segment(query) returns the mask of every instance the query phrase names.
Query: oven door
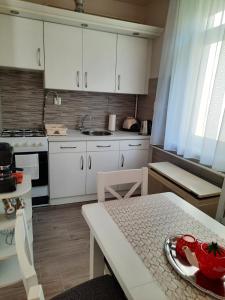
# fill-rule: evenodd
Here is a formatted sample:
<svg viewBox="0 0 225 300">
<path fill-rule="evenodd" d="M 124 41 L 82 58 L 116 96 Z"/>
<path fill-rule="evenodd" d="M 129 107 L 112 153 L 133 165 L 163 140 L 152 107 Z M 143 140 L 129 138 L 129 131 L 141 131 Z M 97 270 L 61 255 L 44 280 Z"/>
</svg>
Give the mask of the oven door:
<svg viewBox="0 0 225 300">
<path fill-rule="evenodd" d="M 32 179 L 32 201 L 33 205 L 41 205 L 48 204 L 49 200 L 48 191 L 48 154 L 47 150 L 42 152 L 19 152 L 14 153 L 14 163 L 16 168 L 23 168 L 25 173 L 30 174 Z"/>
</svg>

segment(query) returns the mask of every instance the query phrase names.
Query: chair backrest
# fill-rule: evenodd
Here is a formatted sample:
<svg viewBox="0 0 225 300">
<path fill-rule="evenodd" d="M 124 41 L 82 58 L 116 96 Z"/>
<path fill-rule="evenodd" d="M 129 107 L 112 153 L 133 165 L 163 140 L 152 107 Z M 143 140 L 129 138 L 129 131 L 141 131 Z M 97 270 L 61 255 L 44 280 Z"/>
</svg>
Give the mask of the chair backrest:
<svg viewBox="0 0 225 300">
<path fill-rule="evenodd" d="M 29 291 L 28 298 L 28 300 L 45 300 L 43 290 L 41 285 L 34 285 L 36 286 L 32 286 Z"/>
<path fill-rule="evenodd" d="M 224 180 L 222 190 L 219 200 L 217 210 L 216 216 L 216 220 L 225 225 L 225 178 Z"/>
<path fill-rule="evenodd" d="M 97 189 L 98 201 L 101 202 L 105 201 L 105 192 L 108 192 L 116 198 L 120 200 L 121 199 L 126 199 L 130 198 L 140 185 L 141 187 L 141 195 L 147 195 L 148 193 L 148 167 L 143 167 L 145 168 L 137 169 L 123 170 L 119 171 L 105 172 L 98 172 L 97 175 Z M 130 190 L 126 193 L 124 197 L 123 197 L 116 191 L 111 187 L 114 186 L 121 184 L 127 184 L 129 183 L 134 183 Z"/>
<path fill-rule="evenodd" d="M 28 296 L 29 290 L 31 287 L 38 284 L 37 275 L 34 268 L 33 257 L 33 253 L 31 243 L 29 237 L 26 219 L 25 214 L 23 209 L 19 209 L 17 212 L 16 216 L 15 235 L 15 242 L 17 255 L 23 281 L 27 296 Z"/>
</svg>

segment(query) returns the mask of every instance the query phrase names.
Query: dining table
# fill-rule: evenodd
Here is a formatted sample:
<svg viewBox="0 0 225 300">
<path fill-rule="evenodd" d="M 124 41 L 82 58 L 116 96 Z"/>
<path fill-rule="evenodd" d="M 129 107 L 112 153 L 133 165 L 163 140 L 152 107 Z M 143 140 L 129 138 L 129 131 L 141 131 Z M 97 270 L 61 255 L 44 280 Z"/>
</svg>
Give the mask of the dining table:
<svg viewBox="0 0 225 300">
<path fill-rule="evenodd" d="M 113 200 L 88 204 L 82 206 L 82 213 L 90 229 L 90 278 L 94 278 L 104 274 L 106 259 L 113 273 L 128 299 L 133 300 L 148 300 L 152 299 L 156 300 L 171 299 L 187 300 L 194 299 L 200 300 L 213 298 L 193 286 L 179 275 L 173 268 L 168 261 L 164 252 L 164 245 L 165 241 L 168 237 L 182 234 L 191 234 L 200 240 L 209 242 L 214 241 L 225 247 L 225 226 L 221 224 L 184 200 L 173 193 L 164 193 L 133 197 L 128 199 L 117 200 Z"/>
</svg>

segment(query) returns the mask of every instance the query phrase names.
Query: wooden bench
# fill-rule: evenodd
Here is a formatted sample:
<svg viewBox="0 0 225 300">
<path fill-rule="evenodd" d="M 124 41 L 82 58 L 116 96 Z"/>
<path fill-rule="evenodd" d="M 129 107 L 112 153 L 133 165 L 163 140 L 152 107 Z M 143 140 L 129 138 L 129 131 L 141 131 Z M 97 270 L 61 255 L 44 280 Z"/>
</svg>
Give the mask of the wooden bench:
<svg viewBox="0 0 225 300">
<path fill-rule="evenodd" d="M 199 177 L 190 173 L 179 167 L 171 163 L 167 162 L 159 162 L 155 163 L 149 163 L 149 193 L 152 194 L 171 191 L 178 195 L 188 202 L 201 210 L 211 216 L 215 217 L 221 190 L 218 186 L 214 185 Z"/>
</svg>

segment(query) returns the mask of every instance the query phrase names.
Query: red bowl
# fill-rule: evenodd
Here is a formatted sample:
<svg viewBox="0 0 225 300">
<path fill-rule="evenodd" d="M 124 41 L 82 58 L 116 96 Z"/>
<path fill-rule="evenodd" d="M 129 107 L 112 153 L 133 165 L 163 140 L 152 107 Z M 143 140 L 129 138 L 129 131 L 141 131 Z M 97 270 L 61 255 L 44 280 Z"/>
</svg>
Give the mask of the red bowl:
<svg viewBox="0 0 225 300">
<path fill-rule="evenodd" d="M 189 247 L 189 249 L 193 252 L 194 252 L 196 247 L 198 243 L 198 242 L 195 237 L 189 234 L 186 234 L 178 238 L 177 239 L 176 248 L 176 252 L 182 257 L 186 259 L 186 256 L 184 252 L 183 251 L 183 247 L 185 246 Z"/>
</svg>

